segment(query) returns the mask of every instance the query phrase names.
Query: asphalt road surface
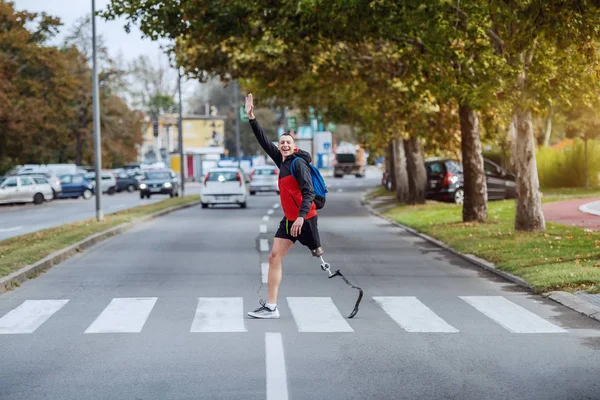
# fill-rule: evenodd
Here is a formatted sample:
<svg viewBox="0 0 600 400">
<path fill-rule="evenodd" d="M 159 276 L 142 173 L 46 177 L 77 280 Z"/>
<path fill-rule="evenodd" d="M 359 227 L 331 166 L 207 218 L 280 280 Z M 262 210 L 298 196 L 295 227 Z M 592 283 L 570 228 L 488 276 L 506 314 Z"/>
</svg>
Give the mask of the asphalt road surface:
<svg viewBox="0 0 600 400">
<path fill-rule="evenodd" d="M 39 205 L 28 204 L 10 205 L 0 205 L 0 240 L 29 233 L 63 224 L 96 217 L 95 197 L 88 200 L 80 199 L 58 199 Z M 149 199 L 140 199 L 139 192 L 130 193 L 123 192 L 112 195 L 104 194 L 102 198 L 102 209 L 106 215 L 141 205 L 157 202 L 169 197 L 165 195 L 156 195 Z M 200 189 L 198 185 L 186 186 L 186 194 L 198 194 Z"/>
<path fill-rule="evenodd" d="M 270 399 L 341 399 L 503 399 L 600 399 L 600 324 L 557 304 L 523 291 L 514 285 L 482 271 L 367 212 L 359 203 L 366 186 L 377 184 L 376 179 L 345 179 L 331 182 L 332 192 L 318 218 L 326 260 L 366 293 L 357 317 L 347 319 L 358 293 L 339 278 L 328 279 L 308 250 L 297 244 L 286 258 L 279 300 L 280 320 L 251 320 L 244 315 L 267 296 L 263 273 L 273 235 L 282 214 L 275 195 L 252 196 L 247 208 L 189 208 L 152 221 L 86 251 L 0 297 L 0 400 L 72 399 Z"/>
</svg>

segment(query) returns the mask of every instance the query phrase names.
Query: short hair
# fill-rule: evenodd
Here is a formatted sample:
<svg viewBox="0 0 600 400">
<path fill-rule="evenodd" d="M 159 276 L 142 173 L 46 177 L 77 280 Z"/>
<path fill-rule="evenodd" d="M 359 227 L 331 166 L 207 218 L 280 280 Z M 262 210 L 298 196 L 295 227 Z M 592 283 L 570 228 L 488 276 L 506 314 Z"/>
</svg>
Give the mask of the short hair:
<svg viewBox="0 0 600 400">
<path fill-rule="evenodd" d="M 282 135 L 283 136 L 290 136 L 295 142 L 295 136 L 291 133 L 293 132 L 288 131 L 281 134 L 280 139 Z"/>
</svg>

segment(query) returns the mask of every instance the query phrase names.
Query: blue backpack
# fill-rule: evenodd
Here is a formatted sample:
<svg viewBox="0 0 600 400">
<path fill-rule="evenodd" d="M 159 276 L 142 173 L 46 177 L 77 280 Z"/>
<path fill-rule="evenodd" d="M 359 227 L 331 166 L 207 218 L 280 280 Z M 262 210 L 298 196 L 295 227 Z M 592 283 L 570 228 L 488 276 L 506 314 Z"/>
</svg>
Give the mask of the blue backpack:
<svg viewBox="0 0 600 400">
<path fill-rule="evenodd" d="M 328 191 L 322 176 L 318 168 L 311 164 L 307 163 L 311 171 L 312 182 L 314 187 L 315 197 L 314 202 L 316 206 L 316 209 L 321 209 L 324 207 L 326 200 L 326 195 Z M 294 163 L 300 158 L 296 156 L 292 161 L 290 168 L 290 171 L 295 180 L 296 179 L 293 170 Z"/>
</svg>

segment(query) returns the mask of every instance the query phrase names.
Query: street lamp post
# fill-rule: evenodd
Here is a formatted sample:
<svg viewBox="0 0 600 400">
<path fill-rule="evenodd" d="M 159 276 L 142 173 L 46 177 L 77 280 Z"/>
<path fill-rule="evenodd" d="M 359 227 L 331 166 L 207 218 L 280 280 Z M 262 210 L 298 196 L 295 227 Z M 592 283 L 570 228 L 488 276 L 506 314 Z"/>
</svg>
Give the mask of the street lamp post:
<svg viewBox="0 0 600 400">
<path fill-rule="evenodd" d="M 102 221 L 103 217 L 102 204 L 102 190 L 101 167 L 101 142 L 100 119 L 99 93 L 98 84 L 97 64 L 96 43 L 96 27 L 95 4 L 95 0 L 92 0 L 92 27 L 93 75 L 93 116 L 94 138 L 95 168 L 95 181 L 96 217 L 97 221 Z"/>
<path fill-rule="evenodd" d="M 179 107 L 178 130 L 178 139 L 180 158 L 180 168 L 181 190 L 181 197 L 185 196 L 184 195 L 184 184 L 185 180 L 184 165 L 183 139 L 182 124 L 182 106 L 181 83 L 181 75 L 180 68 L 178 68 L 178 87 Z"/>
<path fill-rule="evenodd" d="M 238 161 L 238 169 L 241 165 L 241 161 L 240 136 L 240 112 L 238 96 L 239 94 L 238 82 L 236 78 L 233 83 L 235 109 L 236 119 L 236 154 Z"/>
</svg>

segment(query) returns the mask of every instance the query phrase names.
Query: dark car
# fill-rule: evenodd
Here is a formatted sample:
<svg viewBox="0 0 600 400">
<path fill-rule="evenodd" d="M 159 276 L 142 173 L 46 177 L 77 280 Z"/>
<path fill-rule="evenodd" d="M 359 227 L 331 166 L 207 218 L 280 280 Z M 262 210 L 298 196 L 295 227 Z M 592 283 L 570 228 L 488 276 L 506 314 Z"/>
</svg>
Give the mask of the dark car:
<svg viewBox="0 0 600 400">
<path fill-rule="evenodd" d="M 139 186 L 140 192 L 140 198 L 150 197 L 155 194 L 166 194 L 171 197 L 178 196 L 179 190 L 179 184 L 177 174 L 171 170 L 157 170 L 153 171 L 147 171 Z"/>
<path fill-rule="evenodd" d="M 137 190 L 139 186 L 139 182 L 135 176 L 127 174 L 126 172 L 122 172 L 117 175 L 117 183 L 116 188 L 117 192 L 127 191 L 131 193 Z"/>
<path fill-rule="evenodd" d="M 453 160 L 441 160 L 429 161 L 425 163 L 427 175 L 426 197 L 429 199 L 454 202 L 458 204 L 462 204 L 464 200 L 464 185 L 463 168 L 461 164 Z M 516 197 L 516 177 L 488 159 L 484 159 L 484 169 L 486 177 L 488 200 L 498 200 Z"/>
<path fill-rule="evenodd" d="M 62 188 L 62 192 L 59 197 L 62 198 L 75 198 L 82 197 L 85 199 L 90 199 L 92 196 L 94 187 L 92 181 L 86 178 L 85 174 L 68 174 L 60 176 L 60 180 Z"/>
</svg>

